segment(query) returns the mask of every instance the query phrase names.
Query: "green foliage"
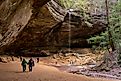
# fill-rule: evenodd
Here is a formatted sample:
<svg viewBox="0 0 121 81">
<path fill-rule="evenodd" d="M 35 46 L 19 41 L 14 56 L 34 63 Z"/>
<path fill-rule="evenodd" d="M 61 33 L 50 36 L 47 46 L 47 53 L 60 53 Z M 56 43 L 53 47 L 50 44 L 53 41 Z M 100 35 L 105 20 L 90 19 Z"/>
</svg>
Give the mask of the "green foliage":
<svg viewBox="0 0 121 81">
<path fill-rule="evenodd" d="M 82 16 L 85 20 L 85 23 L 90 27 L 92 27 L 92 24 L 89 22 L 87 21 L 91 19 L 90 18 L 88 14 L 86 13 L 89 13 L 89 8 L 88 4 L 89 6 L 89 1 L 85 0 L 60 0 L 62 6 L 67 10 L 71 9 L 78 10 L 81 12 L 79 13 L 81 17 Z"/>
<path fill-rule="evenodd" d="M 87 7 L 87 0 L 59 0 L 61 1 L 61 5 L 65 6 L 64 7 L 64 8 L 69 9 L 80 9 L 82 11 L 86 11 Z"/>
<path fill-rule="evenodd" d="M 110 22 L 110 30 L 112 34 L 113 37 L 112 38 L 115 44 L 116 48 L 119 48 L 121 44 L 121 36 L 120 38 L 121 34 L 121 0 L 119 0 L 117 4 L 113 6 L 115 7 L 111 8 Z"/>
<path fill-rule="evenodd" d="M 119 50 L 119 54 L 118 61 L 119 59 L 119 64 L 121 64 L 121 0 L 118 0 L 118 3 L 111 9 L 110 22 L 110 30 L 112 34 L 113 37 L 112 38 L 115 44 L 115 47 Z"/>
<path fill-rule="evenodd" d="M 91 44 L 92 44 L 94 49 L 101 49 L 106 50 L 108 48 L 105 46 L 108 46 L 109 42 L 108 38 L 107 40 L 108 36 L 108 32 L 106 31 L 107 32 L 103 32 L 99 35 L 94 36 L 86 40 Z"/>
<path fill-rule="evenodd" d="M 119 49 L 121 46 L 121 0 L 119 0 L 116 5 L 115 3 L 112 7 L 112 5 L 109 5 L 110 15 L 109 13 L 109 31 L 111 32 L 112 36 L 111 40 L 112 39 L 113 40 L 115 47 L 115 48 Z M 109 37 L 108 34 L 108 30 L 106 31 L 104 32 L 106 33 L 101 33 L 101 35 L 98 35 L 93 37 L 89 39 L 88 38 L 89 43 L 96 45 L 94 44 L 98 43 L 100 45 L 97 47 L 106 48 L 106 46 L 109 46 L 109 39 L 108 41 Z"/>
<path fill-rule="evenodd" d="M 86 0 L 60 0 L 62 6 L 64 6 L 64 8 L 68 10 L 69 9 L 81 10 L 79 11 L 81 12 L 80 15 L 85 12 L 85 13 L 88 12 L 88 1 Z M 85 15 L 84 13 L 83 15 Z"/>
</svg>

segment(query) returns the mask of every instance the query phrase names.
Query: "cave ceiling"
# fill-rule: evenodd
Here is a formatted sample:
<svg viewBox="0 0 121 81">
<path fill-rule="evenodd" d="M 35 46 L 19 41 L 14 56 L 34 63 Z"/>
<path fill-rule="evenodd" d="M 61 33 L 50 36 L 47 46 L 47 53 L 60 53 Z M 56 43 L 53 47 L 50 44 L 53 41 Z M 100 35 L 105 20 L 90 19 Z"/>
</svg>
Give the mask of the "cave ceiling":
<svg viewBox="0 0 121 81">
<path fill-rule="evenodd" d="M 77 45 L 83 46 L 83 44 L 84 42 L 86 46 L 87 45 L 86 38 L 87 38 L 91 35 L 93 35 L 105 30 L 106 27 L 104 22 L 105 14 L 93 14 L 91 15 L 92 19 L 91 24 L 92 24 L 90 28 L 85 22 L 82 21 L 84 20 L 82 16 L 81 18 L 77 13 L 73 12 L 71 12 L 71 16 L 68 12 L 68 11 L 61 7 L 57 2 L 58 1 L 50 0 L 8 0 L 1 0 L 0 3 L 0 25 L 1 23 L 0 29 L 1 27 L 0 33 L 1 31 L 0 38 L 0 47 L 3 47 L 3 49 L 11 50 L 24 49 L 29 49 L 37 47 L 59 46 L 68 46 L 69 32 L 70 31 L 69 26 L 71 26 L 71 41 L 72 45 L 74 45 L 79 46 Z M 103 19 L 101 18 L 104 17 Z"/>
</svg>

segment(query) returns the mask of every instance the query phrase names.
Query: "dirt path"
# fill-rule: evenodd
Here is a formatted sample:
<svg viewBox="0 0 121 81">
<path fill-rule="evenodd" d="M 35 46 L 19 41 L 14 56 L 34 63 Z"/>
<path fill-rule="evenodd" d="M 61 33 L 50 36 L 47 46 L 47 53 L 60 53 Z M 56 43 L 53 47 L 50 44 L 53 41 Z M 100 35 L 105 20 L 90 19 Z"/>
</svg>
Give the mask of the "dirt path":
<svg viewBox="0 0 121 81">
<path fill-rule="evenodd" d="M 57 68 L 49 66 L 36 64 L 36 66 L 34 68 L 33 72 L 28 72 L 28 70 L 27 68 L 27 72 L 24 73 L 20 70 L 22 69 L 20 63 L 15 62 L 13 63 L 5 63 L 7 64 L 0 63 L 0 81 L 118 81 L 116 80 L 111 80 L 99 79 L 95 79 L 91 78 L 81 75 L 72 74 L 64 72 L 60 72 Z"/>
</svg>

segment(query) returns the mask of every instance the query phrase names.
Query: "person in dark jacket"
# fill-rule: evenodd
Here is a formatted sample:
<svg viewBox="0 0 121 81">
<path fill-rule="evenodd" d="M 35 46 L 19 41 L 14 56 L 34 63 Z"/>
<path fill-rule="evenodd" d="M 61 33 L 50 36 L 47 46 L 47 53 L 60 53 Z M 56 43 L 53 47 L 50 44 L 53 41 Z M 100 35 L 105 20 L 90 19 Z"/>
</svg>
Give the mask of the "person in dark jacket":
<svg viewBox="0 0 121 81">
<path fill-rule="evenodd" d="M 28 63 L 29 67 L 29 71 L 32 71 L 32 67 L 34 66 L 34 60 L 31 58 Z"/>
<path fill-rule="evenodd" d="M 27 63 L 25 59 L 23 59 L 21 64 L 23 69 L 23 73 L 24 72 L 26 71 L 26 67 Z"/>
</svg>

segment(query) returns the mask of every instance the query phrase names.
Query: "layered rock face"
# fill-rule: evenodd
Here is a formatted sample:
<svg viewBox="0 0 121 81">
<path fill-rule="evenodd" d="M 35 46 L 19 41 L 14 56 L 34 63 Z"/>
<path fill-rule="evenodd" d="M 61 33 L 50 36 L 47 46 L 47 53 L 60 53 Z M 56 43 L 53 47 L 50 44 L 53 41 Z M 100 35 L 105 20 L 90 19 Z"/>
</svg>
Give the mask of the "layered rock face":
<svg viewBox="0 0 121 81">
<path fill-rule="evenodd" d="M 90 27 L 86 24 L 84 23 L 82 18 L 72 14 L 69 18 L 69 14 L 66 14 L 66 15 L 62 21 L 56 21 L 52 14 L 48 9 L 46 5 L 45 5 L 49 0 L 7 0 L 3 0 L 1 1 L 0 2 L 0 15 L 1 33 L 1 42 L 0 44 L 2 48 L 3 46 L 3 50 L 8 51 L 12 51 L 17 52 L 26 49 L 40 48 L 47 47 L 51 48 L 52 47 L 68 47 L 70 41 L 71 46 L 74 47 L 86 47 L 88 44 L 86 40 L 90 35 L 93 35 L 102 31 L 105 29 L 105 23 L 98 21 L 99 19 L 93 22 L 92 23 L 92 27 Z M 101 17 L 96 16 L 95 18 L 99 18 Z M 59 8 L 55 9 L 58 10 L 58 9 Z M 71 32 L 70 30 L 71 27 Z"/>
<path fill-rule="evenodd" d="M 19 47 L 20 48 L 24 49 L 28 48 L 29 49 L 34 48 L 38 48 L 38 47 L 40 48 L 44 46 L 44 47 L 48 46 L 48 42 L 44 34 L 47 32 L 57 23 L 52 16 L 48 10 L 46 6 L 41 7 L 39 10 L 38 8 L 39 12 L 38 14 L 37 12 L 36 17 L 34 14 L 34 18 L 32 15 L 32 18 L 31 18 L 26 26 L 21 33 L 17 36 L 17 40 L 13 43 L 9 46 L 15 47 L 13 46 L 16 46 L 18 50 Z"/>
<path fill-rule="evenodd" d="M 0 45 L 1 47 L 5 45 L 9 45 L 10 43 L 15 41 L 16 40 L 16 36 L 20 33 L 28 22 L 31 17 L 32 13 L 32 7 L 33 1 L 31 0 L 18 0 L 20 1 L 16 0 L 6 0 L 2 2 L 0 6 L 0 19 L 2 22 L 0 23 L 7 23 L 3 25 L 5 26 L 3 27 L 1 27 L 1 32 L 2 38 L 1 36 L 1 41 Z"/>
<path fill-rule="evenodd" d="M 36 15 L 36 13 L 37 15 L 39 11 L 38 11 L 40 8 L 41 7 L 49 1 L 50 0 L 4 0 L 0 1 L 0 25 L 1 23 L 0 30 L 0 47 L 3 47 L 1 48 L 6 49 L 6 47 L 11 45 L 11 43 L 13 43 L 16 39 L 19 34 L 24 28 L 24 26 L 25 28 L 30 21 L 31 23 L 31 21 Z"/>
</svg>

